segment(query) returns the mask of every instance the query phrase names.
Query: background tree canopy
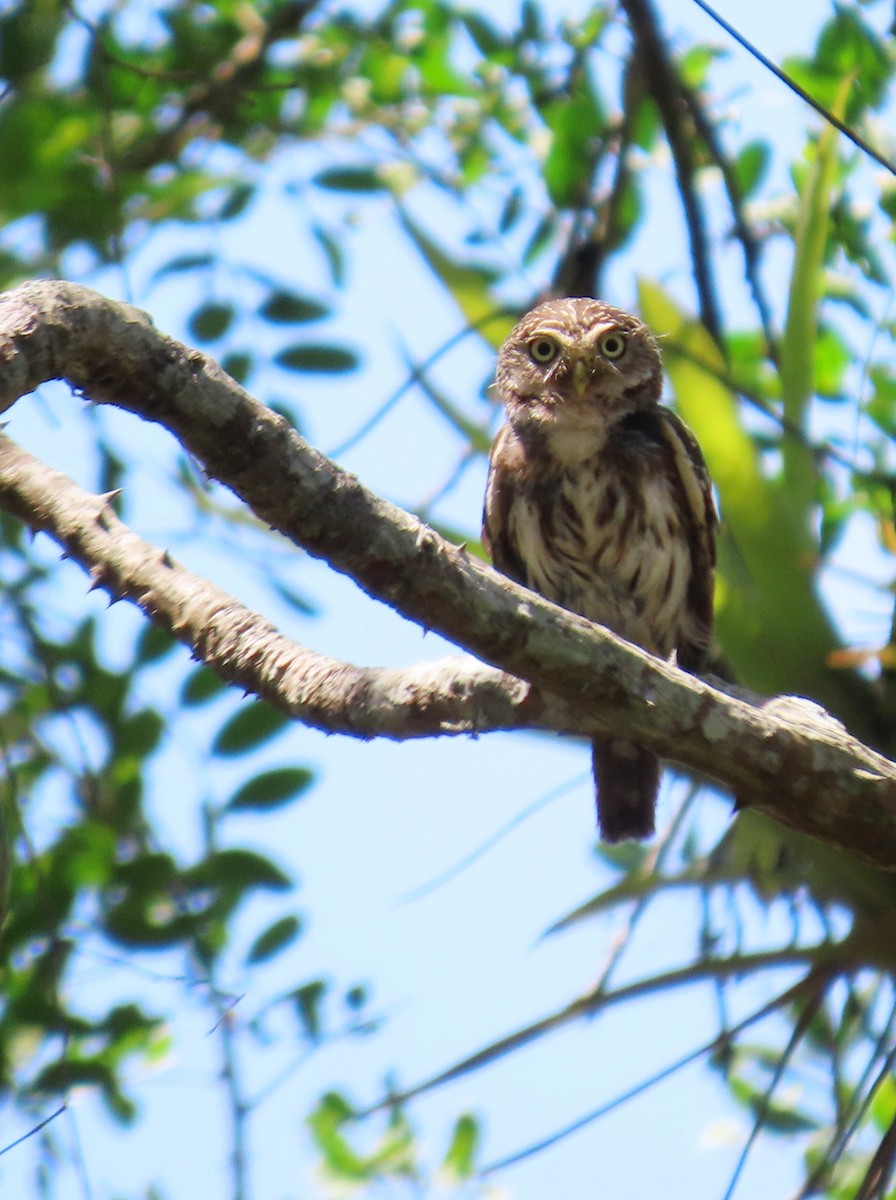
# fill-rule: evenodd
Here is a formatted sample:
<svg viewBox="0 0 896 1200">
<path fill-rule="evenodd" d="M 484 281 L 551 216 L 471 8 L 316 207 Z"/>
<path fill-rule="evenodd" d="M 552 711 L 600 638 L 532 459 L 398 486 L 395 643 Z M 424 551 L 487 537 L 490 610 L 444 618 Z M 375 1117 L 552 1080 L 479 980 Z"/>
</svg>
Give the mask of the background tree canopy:
<svg viewBox="0 0 896 1200">
<path fill-rule="evenodd" d="M 0 280 L 61 277 L 147 311 L 157 327 L 204 353 L 181 352 L 134 313 L 76 288 L 18 290 L 5 306 L 3 403 L 12 404 L 0 454 L 4 924 L 0 938 L 0 1180 L 10 1193 L 90 1197 L 504 1194 L 519 1196 L 621 1194 L 887 1196 L 896 1152 L 894 913 L 896 866 L 892 763 L 896 733 L 892 615 L 895 402 L 893 6 L 870 1 L 726 11 L 787 73 L 780 81 L 694 2 L 458 5 L 422 0 L 341 8 L 312 2 L 36 3 L 0 15 Z M 581 733 L 558 645 L 577 646 L 574 626 L 533 608 L 546 652 L 527 674 L 499 636 L 520 598 L 502 601 L 476 566 L 485 461 L 498 416 L 486 397 L 496 349 L 520 311 L 545 294 L 592 294 L 638 311 L 662 339 L 669 397 L 702 442 L 721 506 L 717 674 L 749 692 L 811 698 L 868 750 L 852 780 L 877 791 L 834 810 L 816 803 L 841 728 L 808 705 L 753 706 L 801 737 L 804 757 L 775 758 L 732 821 L 730 796 L 696 775 L 668 774 L 654 843 L 594 848 L 586 754 L 574 742 L 510 732 L 422 741 L 417 734 L 524 726 Z M 204 354 L 376 493 L 415 513 L 465 553 L 449 552 L 318 459 L 302 459 L 326 498 L 300 511 L 305 479 L 284 448 L 278 472 L 259 459 L 287 436 L 204 361 Z M 631 719 L 674 758 L 733 784 L 758 767 L 734 740 L 679 745 L 670 702 L 653 718 L 637 696 Z M 329 569 L 322 557 L 400 610 L 542 688 L 543 719 L 523 715 L 513 680 L 471 665 L 398 672 L 446 649 Z M 447 585 L 482 586 L 483 632 Z M 337 668 L 278 639 L 255 611 L 342 665 Z M 328 512 L 362 512 L 367 524 L 324 530 Z M 301 691 L 316 671 L 340 697 Z M 333 728 L 388 740 L 325 739 Z M 429 611 L 417 594 L 436 566 Z M 389 568 L 411 544 L 410 572 Z M 180 412 L 195 379 L 198 408 Z"/>
</svg>

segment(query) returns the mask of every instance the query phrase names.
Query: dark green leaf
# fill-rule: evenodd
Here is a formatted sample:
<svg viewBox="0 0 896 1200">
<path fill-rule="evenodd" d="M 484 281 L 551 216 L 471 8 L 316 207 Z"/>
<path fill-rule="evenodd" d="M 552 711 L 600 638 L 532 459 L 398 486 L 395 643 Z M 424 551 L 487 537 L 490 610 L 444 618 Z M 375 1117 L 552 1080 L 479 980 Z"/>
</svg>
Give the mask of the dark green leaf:
<svg viewBox="0 0 896 1200">
<path fill-rule="evenodd" d="M 227 690 L 227 685 L 208 667 L 201 665 L 192 671 L 186 680 L 181 690 L 181 701 L 184 705 L 191 706 L 201 705 L 219 696 Z"/>
<path fill-rule="evenodd" d="M 221 360 L 221 367 L 241 385 L 245 385 L 253 364 L 252 355 L 247 352 L 236 352 L 225 355 Z"/>
<path fill-rule="evenodd" d="M 277 921 L 266 930 L 255 940 L 246 957 L 246 963 L 251 966 L 267 961 L 296 939 L 301 929 L 301 924 L 298 918 L 294 916 L 286 916 Z"/>
<path fill-rule="evenodd" d="M 323 1001 L 329 986 L 322 980 L 316 980 L 297 989 L 294 994 L 295 1003 L 305 1036 L 312 1041 L 318 1041 L 322 1034 L 323 1023 L 321 1010 Z M 327 1109 L 329 1117 L 336 1117 L 332 1106 Z"/>
<path fill-rule="evenodd" d="M 340 346 L 313 344 L 293 345 L 275 355 L 275 362 L 283 368 L 294 371 L 320 373 L 342 373 L 354 370 L 359 366 L 358 354 L 354 351 Z"/>
<path fill-rule="evenodd" d="M 361 193 L 371 193 L 386 190 L 386 187 L 375 168 L 369 167 L 338 167 L 327 169 L 321 172 L 313 179 L 318 186 L 334 191 L 343 191 Z"/>
<path fill-rule="evenodd" d="M 209 253 L 200 253 L 192 254 L 188 253 L 174 257 L 156 271 L 153 276 L 153 281 L 157 281 L 170 274 L 181 273 L 207 267 L 213 264 L 215 260 L 213 255 Z"/>
<path fill-rule="evenodd" d="M 233 307 L 227 303 L 208 302 L 195 312 L 189 321 L 189 329 L 192 337 L 198 342 L 212 342 L 221 338 L 229 330 L 235 315 Z"/>
<path fill-rule="evenodd" d="M 362 985 L 354 985 L 345 993 L 345 1003 L 351 1010 L 358 1011 L 368 1002 L 368 993 L 366 988 Z"/>
<path fill-rule="evenodd" d="M 289 718 L 262 701 L 255 700 L 243 704 L 218 732 L 212 747 L 214 753 L 224 757 L 240 755 L 256 748 L 268 741 L 283 730 L 289 723 Z"/>
<path fill-rule="evenodd" d="M 251 889 L 282 891 L 290 889 L 293 885 L 292 879 L 267 857 L 252 851 L 236 848 L 214 851 L 183 874 L 185 886 L 217 889 L 224 893 L 231 892 L 241 893 Z"/>
<path fill-rule="evenodd" d="M 114 732 L 116 750 L 121 755 L 133 755 L 140 758 L 148 756 L 158 745 L 165 730 L 165 723 L 160 713 L 154 710 L 146 709 L 121 721 Z"/>
<path fill-rule="evenodd" d="M 313 783 L 314 775 L 308 768 L 280 768 L 269 771 L 250 780 L 240 788 L 226 805 L 227 811 L 239 811 L 244 810 L 265 811 L 277 808 L 299 797 Z"/>
<path fill-rule="evenodd" d="M 282 291 L 272 294 L 260 307 L 260 315 L 270 322 L 281 324 L 291 324 L 315 321 L 327 316 L 330 310 L 327 306 L 313 299 L 290 292 Z"/>
<path fill-rule="evenodd" d="M 256 192 L 255 184 L 241 183 L 233 187 L 218 212 L 218 219 L 224 221 L 230 220 L 240 215 L 245 211 Z"/>
<path fill-rule="evenodd" d="M 137 643 L 136 657 L 139 663 L 149 663 L 158 661 L 172 652 L 178 644 L 167 630 L 153 623 L 147 623 L 142 630 Z"/>
</svg>

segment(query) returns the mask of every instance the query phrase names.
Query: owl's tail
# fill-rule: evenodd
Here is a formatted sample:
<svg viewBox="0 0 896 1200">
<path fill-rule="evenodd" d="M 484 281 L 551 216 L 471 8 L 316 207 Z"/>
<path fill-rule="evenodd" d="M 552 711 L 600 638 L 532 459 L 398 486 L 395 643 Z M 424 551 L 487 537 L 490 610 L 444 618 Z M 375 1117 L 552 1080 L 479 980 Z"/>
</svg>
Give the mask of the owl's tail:
<svg viewBox="0 0 896 1200">
<path fill-rule="evenodd" d="M 608 736 L 594 739 L 592 746 L 593 773 L 597 789 L 597 809 L 599 830 L 604 841 L 613 843 L 630 839 L 644 839 L 653 834 L 656 802 L 659 786 L 661 765 L 657 757 L 636 743 L 623 738 Z"/>
</svg>

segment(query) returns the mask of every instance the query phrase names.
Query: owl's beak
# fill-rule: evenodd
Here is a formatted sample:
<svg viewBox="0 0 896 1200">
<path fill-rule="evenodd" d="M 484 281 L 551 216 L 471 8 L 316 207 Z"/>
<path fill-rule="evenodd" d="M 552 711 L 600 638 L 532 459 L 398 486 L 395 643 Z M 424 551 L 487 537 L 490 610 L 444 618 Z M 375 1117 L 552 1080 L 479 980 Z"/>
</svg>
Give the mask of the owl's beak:
<svg viewBox="0 0 896 1200">
<path fill-rule="evenodd" d="M 574 365 L 572 375 L 572 381 L 577 393 L 582 397 L 588 388 L 591 380 L 591 374 L 586 363 L 583 359 L 579 358 Z"/>
</svg>

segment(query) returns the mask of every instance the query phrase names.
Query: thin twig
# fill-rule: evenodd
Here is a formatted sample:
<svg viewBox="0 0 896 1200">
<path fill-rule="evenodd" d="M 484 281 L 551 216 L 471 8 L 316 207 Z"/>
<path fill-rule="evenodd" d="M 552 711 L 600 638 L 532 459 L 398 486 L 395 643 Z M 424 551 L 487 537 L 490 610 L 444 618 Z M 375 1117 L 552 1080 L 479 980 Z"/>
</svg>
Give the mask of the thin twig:
<svg viewBox="0 0 896 1200">
<path fill-rule="evenodd" d="M 614 992 L 599 994 L 592 988 L 555 1013 L 520 1028 L 418 1084 L 400 1092 L 390 1093 L 356 1114 L 360 1119 L 395 1104 L 406 1102 L 493 1063 L 510 1053 L 566 1026 L 574 1021 L 593 1017 L 599 1012 L 630 1000 L 679 987 L 716 979 L 750 976 L 764 970 L 809 964 L 834 970 L 834 965 L 843 962 L 844 948 L 842 944 L 834 952 L 829 946 L 759 952 L 697 962 L 619 987 Z"/>
<path fill-rule="evenodd" d="M 643 64 L 644 79 L 659 109 L 674 164 L 676 180 L 682 203 L 691 252 L 692 271 L 697 292 L 702 323 L 716 342 L 720 345 L 722 325 L 710 258 L 709 243 L 703 209 L 695 184 L 696 167 L 691 131 L 684 128 L 683 117 L 686 113 L 680 82 L 670 59 L 659 28 L 658 20 L 649 0 L 620 0 L 627 15 L 638 55 Z"/>
<path fill-rule="evenodd" d="M 590 772 L 566 781 L 533 801 L 480 843 L 471 851 L 443 872 L 399 898 L 399 903 L 404 904 L 416 901 L 444 886 L 466 870 L 528 819 L 591 778 Z"/>
<path fill-rule="evenodd" d="M 856 146 L 891 174 L 896 175 L 896 165 L 874 148 L 860 135 L 823 105 L 731 25 L 704 0 L 694 0 L 694 3 L 714 21 L 747 52 Z"/>
<path fill-rule="evenodd" d="M 730 1029 L 725 1031 L 709 1042 L 683 1056 L 668 1066 L 594 1110 L 538 1142 L 488 1165 L 481 1170 L 480 1175 L 485 1176 L 514 1165 L 560 1142 L 651 1088 L 700 1058 L 717 1050 L 735 1036 L 785 1004 L 789 1004 L 800 996 L 813 976 L 811 971 L 806 977 Z"/>
<path fill-rule="evenodd" d="M 794 1026 L 787 1044 L 776 1063 L 771 1079 L 757 1107 L 752 1128 L 739 1157 L 723 1200 L 731 1200 L 750 1153 L 769 1115 L 772 1097 L 798 1045 L 815 1015 L 823 997 L 824 990 L 831 978 L 830 972 L 811 971 L 804 982 L 812 985 L 807 1001 Z"/>
</svg>

